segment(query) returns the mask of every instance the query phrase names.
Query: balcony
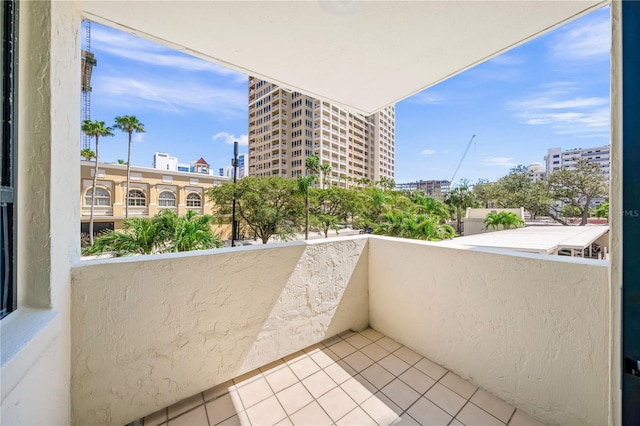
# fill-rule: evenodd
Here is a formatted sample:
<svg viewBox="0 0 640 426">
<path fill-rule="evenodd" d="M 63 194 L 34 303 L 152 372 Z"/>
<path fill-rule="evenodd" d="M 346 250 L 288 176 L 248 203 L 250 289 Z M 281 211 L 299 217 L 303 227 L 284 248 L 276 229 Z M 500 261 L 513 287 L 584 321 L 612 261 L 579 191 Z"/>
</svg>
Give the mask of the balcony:
<svg viewBox="0 0 640 426">
<path fill-rule="evenodd" d="M 178 254 L 144 258 L 95 260 L 72 269 L 72 398 L 76 423 L 125 424 L 188 398 L 199 400 L 206 389 L 230 387 L 229 380 L 263 379 L 265 370 L 294 359 L 335 354 L 342 369 L 359 378 L 344 366 L 356 361 L 332 345 L 352 336 L 347 330 L 363 331 L 370 327 L 398 344 L 394 350 L 378 344 L 389 353 L 404 345 L 403 353 L 417 363 L 425 357 L 470 383 L 463 386 L 480 387 L 522 412 L 554 424 L 607 424 L 609 311 L 608 262 L 475 249 L 467 250 L 387 237 L 357 237 Z M 395 420 L 406 411 L 394 412 L 395 405 L 364 381 L 364 388 L 377 398 L 372 401 Z M 236 413 L 243 414 L 241 391 Z"/>
<path fill-rule="evenodd" d="M 113 210 L 112 206 L 108 205 L 110 206 L 94 206 L 94 217 L 113 216 Z M 90 214 L 91 206 L 83 206 L 82 209 L 82 216 L 90 216 Z"/>
</svg>

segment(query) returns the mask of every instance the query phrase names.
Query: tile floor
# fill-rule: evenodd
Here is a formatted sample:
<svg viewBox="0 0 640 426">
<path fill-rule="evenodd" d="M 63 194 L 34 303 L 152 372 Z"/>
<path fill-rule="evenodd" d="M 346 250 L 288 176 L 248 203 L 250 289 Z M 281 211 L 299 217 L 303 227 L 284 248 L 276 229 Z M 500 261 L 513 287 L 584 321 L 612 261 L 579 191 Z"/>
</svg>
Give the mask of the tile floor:
<svg viewBox="0 0 640 426">
<path fill-rule="evenodd" d="M 348 331 L 184 400 L 131 424 L 136 426 L 223 425 L 442 425 L 460 426 L 525 425 L 538 426 L 542 423 L 371 328 L 359 333 Z"/>
</svg>

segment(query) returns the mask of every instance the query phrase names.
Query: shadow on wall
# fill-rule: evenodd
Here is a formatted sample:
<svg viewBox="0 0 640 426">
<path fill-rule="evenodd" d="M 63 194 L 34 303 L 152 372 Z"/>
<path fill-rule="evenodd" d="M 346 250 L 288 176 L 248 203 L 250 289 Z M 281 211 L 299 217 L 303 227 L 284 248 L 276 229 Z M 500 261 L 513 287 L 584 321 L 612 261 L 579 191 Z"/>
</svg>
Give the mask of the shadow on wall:
<svg viewBox="0 0 640 426">
<path fill-rule="evenodd" d="M 346 329 L 363 329 L 368 323 L 367 238 L 308 243 L 299 242 L 201 252 L 93 261 L 86 262 L 73 270 L 72 299 L 72 417 L 77 424 L 123 424 L 313 344 Z"/>
</svg>

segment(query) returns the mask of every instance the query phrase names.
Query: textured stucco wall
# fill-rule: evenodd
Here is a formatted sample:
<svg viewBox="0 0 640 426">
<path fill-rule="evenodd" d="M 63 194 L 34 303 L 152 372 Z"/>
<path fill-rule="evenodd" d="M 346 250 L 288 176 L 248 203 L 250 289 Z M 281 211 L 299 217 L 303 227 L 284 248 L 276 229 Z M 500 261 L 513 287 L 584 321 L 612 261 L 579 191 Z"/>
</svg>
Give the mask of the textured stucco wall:
<svg viewBox="0 0 640 426">
<path fill-rule="evenodd" d="M 77 236 L 79 216 L 78 210 L 79 168 L 68 167 L 77 163 L 80 144 L 79 123 L 80 98 L 79 35 L 81 17 L 73 2 L 28 1 L 20 3 L 18 118 L 17 217 L 18 233 L 17 238 L 18 310 L 2 320 L 2 401 L 1 406 L 2 424 L 30 424 L 65 425 L 70 423 L 70 264 L 79 259 L 79 242 Z"/>
<path fill-rule="evenodd" d="M 368 296 L 367 237 L 354 237 L 306 243 L 302 242 L 157 256 L 145 260 L 141 257 L 84 262 L 73 270 L 72 293 L 72 411 L 75 424 L 123 424 L 324 339 L 349 328 L 362 329 L 368 324 Z"/>
<path fill-rule="evenodd" d="M 551 424 L 576 425 L 604 425 L 608 423 L 609 347 L 609 294 L 607 262 L 529 254 L 497 254 L 488 250 L 468 250 L 440 247 L 435 243 L 411 242 L 373 236 L 369 242 L 369 275 L 370 325 L 494 394 Z"/>
</svg>

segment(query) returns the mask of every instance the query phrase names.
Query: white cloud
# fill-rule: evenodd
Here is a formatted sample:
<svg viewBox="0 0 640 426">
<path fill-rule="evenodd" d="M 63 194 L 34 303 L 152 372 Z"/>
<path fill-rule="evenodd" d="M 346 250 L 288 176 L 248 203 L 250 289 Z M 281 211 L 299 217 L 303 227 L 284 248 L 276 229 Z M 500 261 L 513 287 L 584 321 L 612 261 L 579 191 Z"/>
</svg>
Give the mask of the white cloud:
<svg viewBox="0 0 640 426">
<path fill-rule="evenodd" d="M 444 98 L 440 95 L 435 93 L 424 91 L 414 95 L 407 100 L 412 103 L 432 105 L 433 104 L 440 104 L 444 103 Z"/>
<path fill-rule="evenodd" d="M 583 19 L 569 26 L 556 37 L 551 47 L 552 56 L 563 61 L 572 60 L 578 60 L 584 62 L 594 62 L 607 60 L 609 58 L 611 42 L 609 18 L 607 14 L 600 14 L 590 19 Z"/>
<path fill-rule="evenodd" d="M 514 159 L 510 157 L 486 157 L 482 160 L 482 164 L 486 166 L 496 166 L 509 167 L 513 167 L 517 165 L 517 163 L 513 161 Z"/>
<path fill-rule="evenodd" d="M 421 154 L 426 155 L 432 155 L 436 153 L 436 150 L 428 149 L 424 149 L 426 150 L 421 151 Z"/>
<path fill-rule="evenodd" d="M 531 125 L 548 125 L 557 134 L 581 137 L 606 137 L 609 132 L 609 99 L 605 97 L 588 97 L 578 96 L 574 93 L 580 89 L 571 83 L 561 82 L 540 85 L 541 91 L 527 98 L 507 103 L 507 107 L 513 111 L 516 117 L 521 123 Z"/>
<path fill-rule="evenodd" d="M 516 65 L 521 64 L 525 62 L 524 58 L 520 56 L 512 54 L 502 54 L 490 60 L 491 64 L 492 63 L 500 65 Z"/>
<path fill-rule="evenodd" d="M 131 78 L 121 75 L 111 74 L 113 75 L 96 77 L 94 85 L 94 92 L 102 104 L 110 105 L 115 107 L 137 110 L 146 109 L 166 111 L 180 114 L 182 109 L 188 109 L 237 116 L 245 115 L 247 110 L 247 97 L 245 89 L 233 89 L 217 86 L 213 83 L 206 85 L 192 81 L 162 79 L 161 77 L 148 78 L 143 80 Z"/>
<path fill-rule="evenodd" d="M 248 135 L 244 134 L 237 136 L 228 132 L 220 132 L 216 134 L 211 138 L 214 140 L 222 139 L 226 144 L 232 144 L 237 141 L 242 146 L 248 146 Z"/>
<path fill-rule="evenodd" d="M 130 60 L 156 66 L 174 68 L 190 71 L 207 71 L 222 76 L 229 77 L 236 82 L 247 82 L 247 76 L 243 74 L 210 62 L 197 58 L 123 32 L 96 26 L 92 30 L 91 37 L 93 44 L 93 51 L 102 52 Z"/>
<path fill-rule="evenodd" d="M 145 134 L 143 133 L 135 133 L 132 139 L 133 142 L 137 143 L 141 143 L 143 142 L 145 138 Z"/>
</svg>

